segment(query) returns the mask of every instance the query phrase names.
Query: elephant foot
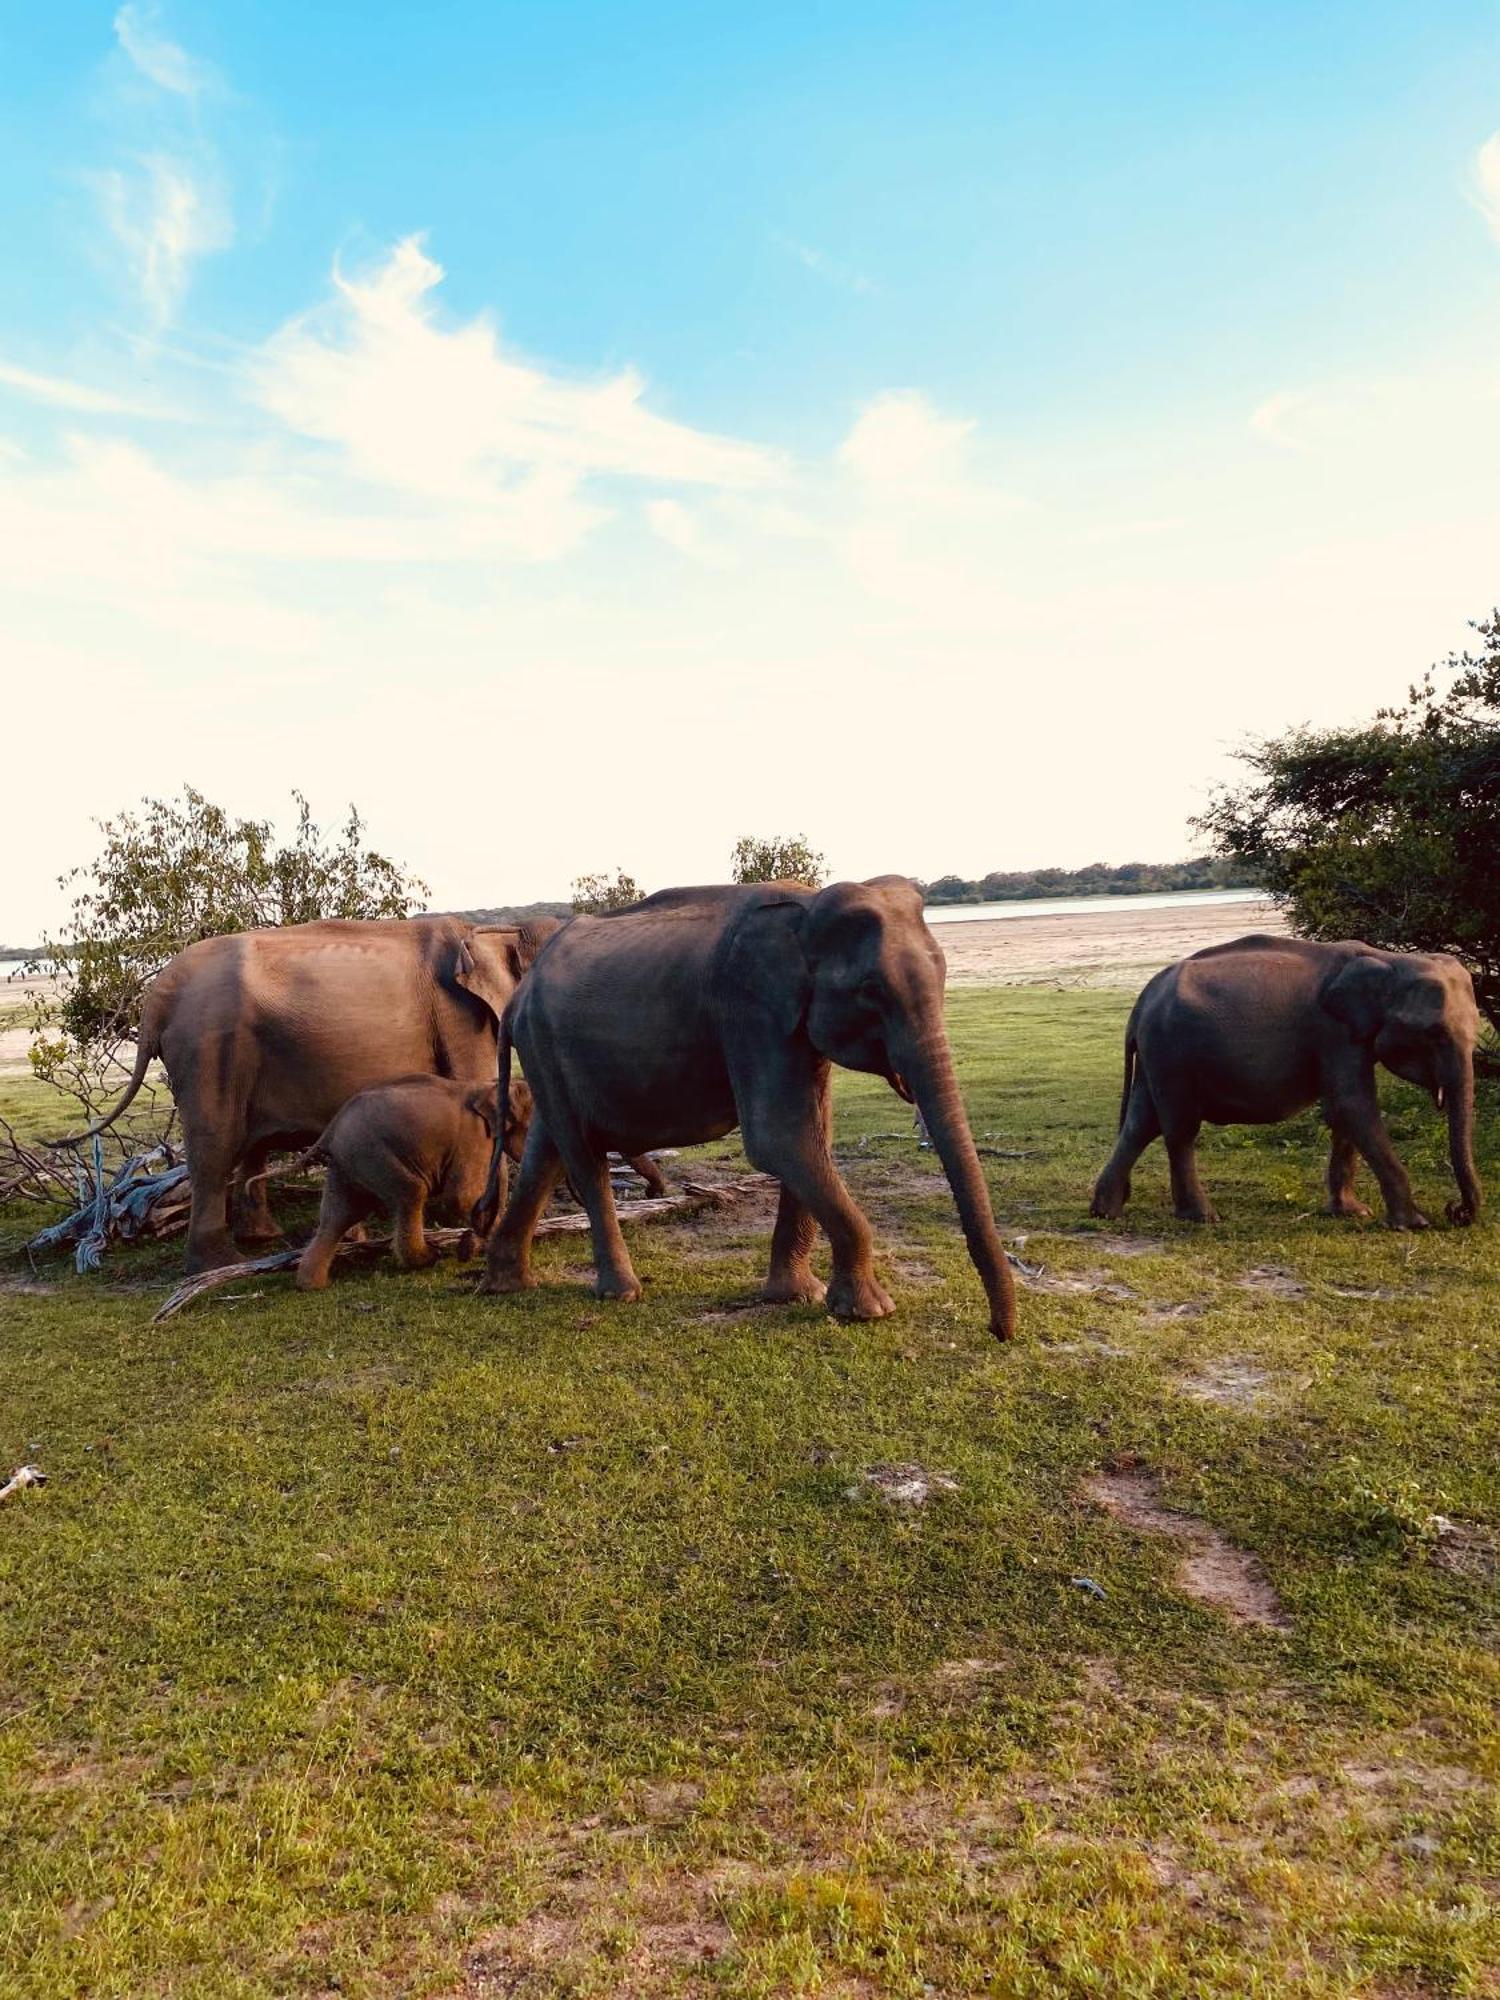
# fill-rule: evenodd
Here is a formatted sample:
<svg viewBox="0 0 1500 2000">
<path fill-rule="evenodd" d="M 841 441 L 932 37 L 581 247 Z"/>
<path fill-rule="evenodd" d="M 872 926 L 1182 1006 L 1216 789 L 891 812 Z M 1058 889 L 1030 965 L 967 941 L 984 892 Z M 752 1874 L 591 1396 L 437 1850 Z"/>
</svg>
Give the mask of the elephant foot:
<svg viewBox="0 0 1500 2000">
<path fill-rule="evenodd" d="M 822 1304 L 827 1297 L 828 1287 L 808 1269 L 769 1276 L 760 1295 L 763 1302 L 769 1304 Z"/>
<path fill-rule="evenodd" d="M 327 1269 L 311 1270 L 305 1271 L 299 1266 L 295 1275 L 295 1287 L 301 1291 L 319 1291 L 327 1288 L 329 1284 L 329 1273 Z"/>
<path fill-rule="evenodd" d="M 1094 1218 L 1108 1220 L 1118 1220 L 1122 1214 L 1128 1200 L 1129 1188 L 1118 1192 L 1105 1189 L 1101 1186 L 1096 1188 L 1090 1206 L 1089 1214 Z"/>
<path fill-rule="evenodd" d="M 191 1276 L 240 1264 L 247 1261 L 230 1237 L 226 1235 L 203 1238 L 187 1246 L 184 1267 L 186 1275 Z"/>
<path fill-rule="evenodd" d="M 507 1295 L 537 1288 L 538 1281 L 529 1271 L 513 1266 L 488 1267 L 479 1288 L 480 1294 Z"/>
<path fill-rule="evenodd" d="M 276 1228 L 263 1232 L 236 1231 L 234 1239 L 236 1244 L 258 1256 L 287 1246 L 288 1240 L 284 1232 Z"/>
<path fill-rule="evenodd" d="M 1369 1206 L 1351 1196 L 1334 1201 L 1330 1201 L 1325 1210 L 1328 1215 L 1342 1218 L 1369 1219 L 1373 1213 Z"/>
<path fill-rule="evenodd" d="M 896 1309 L 891 1297 L 872 1275 L 835 1275 L 826 1292 L 826 1301 L 830 1312 L 835 1318 L 859 1321 L 875 1320 L 890 1316 Z"/>
<path fill-rule="evenodd" d="M 1454 1202 L 1448 1204 L 1445 1211 L 1447 1221 L 1454 1227 L 1469 1227 L 1477 1220 L 1477 1208 L 1465 1202 Z"/>
<path fill-rule="evenodd" d="M 1199 1225 L 1217 1224 L 1221 1219 L 1218 1213 L 1209 1203 L 1193 1206 L 1177 1206 L 1174 1211 L 1176 1219 Z"/>
<path fill-rule="evenodd" d="M 1412 1208 L 1404 1211 L 1396 1211 L 1388 1214 L 1387 1225 L 1391 1230 L 1399 1232 L 1415 1232 L 1431 1228 L 1430 1220 L 1419 1210 Z"/>
<path fill-rule="evenodd" d="M 438 1254 L 428 1247 L 419 1253 L 414 1252 L 399 1256 L 396 1260 L 402 1269 L 413 1271 L 428 1269 L 438 1262 Z"/>
<path fill-rule="evenodd" d="M 602 1300 L 609 1300 L 627 1303 L 639 1302 L 643 1296 L 643 1288 L 633 1272 L 612 1274 L 599 1274 L 595 1286 L 595 1296 Z"/>
</svg>

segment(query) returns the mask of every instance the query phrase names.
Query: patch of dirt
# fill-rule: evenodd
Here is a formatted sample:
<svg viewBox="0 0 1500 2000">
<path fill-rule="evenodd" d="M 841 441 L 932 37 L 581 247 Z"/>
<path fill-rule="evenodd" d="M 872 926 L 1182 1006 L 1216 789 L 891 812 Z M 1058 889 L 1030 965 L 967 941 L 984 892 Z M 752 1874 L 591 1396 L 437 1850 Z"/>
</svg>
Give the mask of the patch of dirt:
<svg viewBox="0 0 1500 2000">
<path fill-rule="evenodd" d="M 936 1492 L 958 1492 L 958 1481 L 949 1473 L 929 1470 L 917 1462 L 904 1461 L 879 1464 L 867 1469 L 855 1484 L 846 1489 L 846 1496 L 854 1500 L 872 1491 L 897 1506 L 922 1506 Z"/>
<path fill-rule="evenodd" d="M 584 1909 L 540 1912 L 489 1937 L 467 1955 L 461 2000 L 545 2000 L 550 1996 L 582 1989 L 590 1962 L 607 1946 L 612 1992 L 645 1996 L 661 1991 L 671 1979 L 676 1993 L 707 1993 L 714 1964 L 734 1951 L 734 1936 L 725 1922 L 708 1914 L 627 1920 L 614 1932 Z M 684 1987 L 680 1975 L 700 1969 L 705 1977 Z"/>
<path fill-rule="evenodd" d="M 1381 1285 L 1365 1286 L 1329 1283 L 1326 1289 L 1334 1295 L 1351 1299 L 1386 1302 L 1425 1296 L 1420 1289 L 1403 1289 Z"/>
<path fill-rule="evenodd" d="M 1018 1280 L 1025 1289 L 1039 1293 L 1060 1296 L 1090 1296 L 1102 1298 L 1114 1303 L 1133 1303 L 1139 1297 L 1131 1288 L 1112 1279 L 1107 1272 L 1092 1270 L 1074 1274 L 1052 1274 L 1042 1263 L 1033 1263 L 1008 1252 L 1008 1260 Z"/>
<path fill-rule="evenodd" d="M 1177 1582 L 1186 1594 L 1227 1614 L 1233 1623 L 1285 1631 L 1290 1625 L 1256 1557 L 1235 1547 L 1206 1523 L 1163 1505 L 1156 1480 L 1143 1470 L 1098 1474 L 1084 1483 L 1087 1496 L 1116 1520 L 1139 1533 L 1173 1539 L 1185 1549 L 1177 1570 Z"/>
<path fill-rule="evenodd" d="M 1163 1301 L 1149 1301 L 1144 1307 L 1143 1316 L 1148 1323 L 1158 1325 L 1199 1318 L 1206 1314 L 1207 1308 L 1202 1302 L 1188 1301 L 1173 1302 Z"/>
<path fill-rule="evenodd" d="M 1500 1571 L 1500 1536 L 1493 1530 L 1476 1524 L 1444 1519 L 1429 1559 L 1434 1566 L 1448 1573 L 1473 1580 L 1492 1580 Z"/>
<path fill-rule="evenodd" d="M 1164 1250 L 1166 1246 L 1162 1239 L 1096 1231 L 1079 1228 L 1041 1231 L 1035 1233 L 1046 1236 L 1081 1241 L 1098 1253 L 1106 1256 L 1127 1258 L 1151 1255 Z M 1028 1239 L 1025 1233 L 1009 1239 L 1018 1246 L 1023 1246 Z"/>
<path fill-rule="evenodd" d="M 27 1278 L 6 1278 L 0 1278 L 0 1295 L 17 1296 L 50 1296 L 55 1294 L 62 1288 L 57 1285 Z"/>
<path fill-rule="evenodd" d="M 968 1686 L 981 1679 L 1006 1672 L 1006 1662 L 981 1658 L 965 1658 L 944 1662 L 934 1670 L 933 1680 L 944 1686 Z"/>
<path fill-rule="evenodd" d="M 1096 1359 L 1125 1358 L 1130 1350 L 1092 1334 L 1080 1341 L 1042 1342 L 1042 1351 L 1048 1354 L 1083 1355 Z"/>
<path fill-rule="evenodd" d="M 1250 1268 L 1238 1281 L 1239 1288 L 1273 1297 L 1290 1300 L 1306 1298 L 1308 1286 L 1287 1268 L 1279 1265 L 1263 1265 Z"/>
<path fill-rule="evenodd" d="M 1203 1361 L 1192 1374 L 1178 1379 L 1176 1386 L 1181 1393 L 1198 1402 L 1238 1410 L 1261 1410 L 1276 1401 L 1279 1389 L 1284 1386 L 1275 1376 L 1243 1357 L 1226 1356 Z"/>
</svg>

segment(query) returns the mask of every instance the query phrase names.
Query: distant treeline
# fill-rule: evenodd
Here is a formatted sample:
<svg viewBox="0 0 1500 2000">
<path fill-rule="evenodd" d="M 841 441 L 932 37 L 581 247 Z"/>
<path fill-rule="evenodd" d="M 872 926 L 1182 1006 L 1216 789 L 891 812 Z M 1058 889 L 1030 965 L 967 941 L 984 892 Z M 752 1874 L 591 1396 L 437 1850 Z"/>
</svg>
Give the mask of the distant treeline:
<svg viewBox="0 0 1500 2000">
<path fill-rule="evenodd" d="M 1073 871 L 1057 868 L 992 872 L 975 881 L 949 874 L 923 886 L 929 904 L 971 904 L 1005 901 L 1260 887 L 1259 871 L 1234 860 L 1215 857 L 1163 863 L 1132 862 L 1113 867 L 1098 862 Z"/>
<path fill-rule="evenodd" d="M 566 901 L 537 901 L 529 904 L 465 910 L 449 913 L 467 921 L 479 924 L 520 924 L 548 917 L 563 918 L 573 915 L 573 904 Z"/>
</svg>

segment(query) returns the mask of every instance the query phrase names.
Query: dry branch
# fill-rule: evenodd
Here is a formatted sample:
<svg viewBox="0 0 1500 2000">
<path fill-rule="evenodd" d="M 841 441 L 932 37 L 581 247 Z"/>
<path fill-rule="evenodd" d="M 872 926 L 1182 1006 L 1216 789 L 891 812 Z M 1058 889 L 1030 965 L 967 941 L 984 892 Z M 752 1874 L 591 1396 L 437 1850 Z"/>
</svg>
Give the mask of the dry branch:
<svg viewBox="0 0 1500 2000">
<path fill-rule="evenodd" d="M 727 1206 L 779 1186 L 771 1175 L 754 1174 L 731 1181 L 717 1183 L 685 1182 L 681 1193 L 617 1204 L 617 1212 L 622 1223 L 658 1221 L 712 1207 Z M 258 1274 L 289 1270 L 299 1261 L 301 1250 L 292 1249 L 198 1274 L 181 1284 L 153 1315 L 153 1324 L 168 1320 L 204 1293 Z M 336 1263 L 344 1265 L 373 1264 L 390 1249 L 390 1239 L 341 1242 L 336 1254 Z M 590 1225 L 585 1212 L 546 1217 L 537 1225 L 537 1237 L 587 1232 Z M 453 1252 L 472 1233 L 461 1229 L 433 1229 L 426 1232 L 427 1245 L 441 1254 Z"/>
</svg>

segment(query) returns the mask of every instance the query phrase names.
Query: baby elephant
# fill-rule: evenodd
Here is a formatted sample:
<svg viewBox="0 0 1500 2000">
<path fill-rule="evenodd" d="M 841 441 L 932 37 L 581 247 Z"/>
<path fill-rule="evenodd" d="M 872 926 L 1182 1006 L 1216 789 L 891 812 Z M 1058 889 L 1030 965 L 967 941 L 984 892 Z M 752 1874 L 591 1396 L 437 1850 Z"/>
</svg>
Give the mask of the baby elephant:
<svg viewBox="0 0 1500 2000">
<path fill-rule="evenodd" d="M 404 1268 L 421 1268 L 435 1261 L 423 1232 L 427 1204 L 434 1201 L 455 1220 L 467 1224 L 470 1211 L 486 1183 L 495 1132 L 498 1088 L 418 1073 L 369 1088 L 348 1099 L 298 1166 L 326 1161 L 326 1177 L 317 1231 L 301 1255 L 295 1281 L 301 1289 L 323 1289 L 339 1244 L 348 1230 L 378 1207 L 391 1215 L 396 1259 Z M 505 1152 L 519 1162 L 531 1116 L 531 1095 L 523 1080 L 511 1082 Z"/>
<path fill-rule="evenodd" d="M 1427 1226 L 1378 1110 L 1375 1064 L 1429 1091 L 1448 1119 L 1451 1165 L 1460 1198 L 1446 1210 L 1452 1224 L 1472 1223 L 1482 1205 L 1473 1152 L 1473 1057 L 1479 1019 L 1470 973 L 1450 954 L 1389 952 L 1358 942 L 1322 943 L 1289 938 L 1251 936 L 1200 952 L 1158 973 L 1138 996 L 1126 1032 L 1124 1085 L 1118 1141 L 1094 1189 L 1092 1213 L 1106 1219 L 1119 1216 L 1130 1193 L 1130 1171 L 1143 1149 L 1160 1135 L 1168 1153 L 1175 1213 L 1186 1221 L 1218 1220 L 1196 1171 L 1195 1144 L 1201 1123 L 1276 1123 L 1318 1102 L 1333 1136 L 1327 1178 L 1331 1214 L 1368 1216 L 1352 1189 L 1361 1154 L 1379 1182 L 1390 1227 L 1409 1230 Z"/>
</svg>

